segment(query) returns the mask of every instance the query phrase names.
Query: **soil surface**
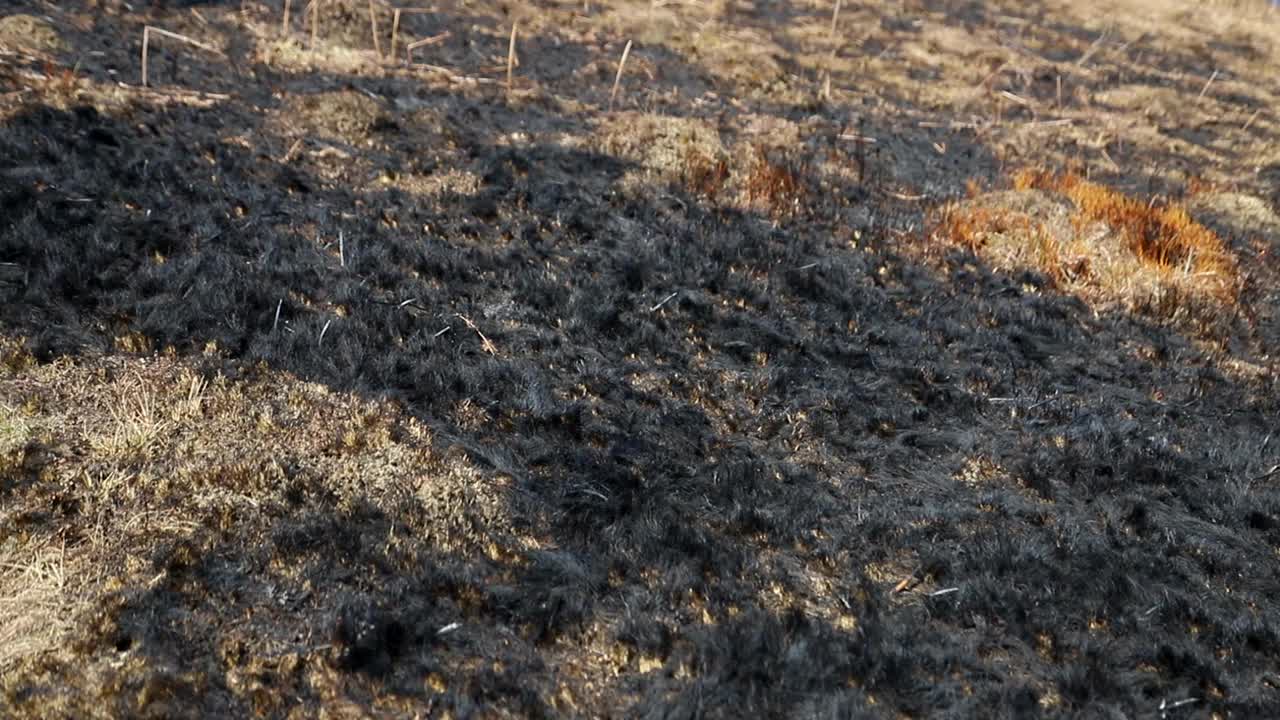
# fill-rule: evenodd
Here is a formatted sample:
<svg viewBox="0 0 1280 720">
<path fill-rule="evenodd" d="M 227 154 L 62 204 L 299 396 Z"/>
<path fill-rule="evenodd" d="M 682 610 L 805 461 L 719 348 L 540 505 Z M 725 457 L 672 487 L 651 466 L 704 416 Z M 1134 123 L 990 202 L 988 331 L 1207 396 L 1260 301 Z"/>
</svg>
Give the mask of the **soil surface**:
<svg viewBox="0 0 1280 720">
<path fill-rule="evenodd" d="M 1280 716 L 1280 16 L 1267 2 L 990 0 L 437 3 L 80 0 L 0 3 L 0 710 L 2 718 L 998 717 L 1261 718 Z"/>
</svg>

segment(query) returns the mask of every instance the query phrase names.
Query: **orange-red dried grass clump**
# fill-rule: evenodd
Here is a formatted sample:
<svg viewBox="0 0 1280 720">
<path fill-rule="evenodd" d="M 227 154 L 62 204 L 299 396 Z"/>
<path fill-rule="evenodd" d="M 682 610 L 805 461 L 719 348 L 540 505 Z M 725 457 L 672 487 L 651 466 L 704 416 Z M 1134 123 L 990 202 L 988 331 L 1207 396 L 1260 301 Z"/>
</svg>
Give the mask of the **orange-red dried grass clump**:
<svg viewBox="0 0 1280 720">
<path fill-rule="evenodd" d="M 1012 179 L 1015 189 L 1039 189 L 1060 192 L 1076 205 L 1078 226 L 1092 222 L 1103 222 L 1123 235 L 1135 255 L 1142 261 L 1167 268 L 1184 267 L 1196 275 L 1217 276 L 1224 280 L 1235 277 L 1235 264 L 1230 252 L 1221 238 L 1208 228 L 1194 221 L 1183 206 L 1174 203 L 1160 205 L 1141 202 L 1112 189 L 1071 174 L 1055 174 L 1034 170 L 1023 170 Z M 1234 297 L 1234 283 L 1224 283 L 1222 287 Z"/>
</svg>

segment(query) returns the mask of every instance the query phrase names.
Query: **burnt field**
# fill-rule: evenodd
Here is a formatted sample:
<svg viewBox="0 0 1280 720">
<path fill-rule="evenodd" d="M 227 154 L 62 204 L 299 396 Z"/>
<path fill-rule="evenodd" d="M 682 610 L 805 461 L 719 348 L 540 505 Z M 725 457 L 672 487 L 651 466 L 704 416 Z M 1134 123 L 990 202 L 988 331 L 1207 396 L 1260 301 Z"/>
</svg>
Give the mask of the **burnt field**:
<svg viewBox="0 0 1280 720">
<path fill-rule="evenodd" d="M 976 717 L 1261 718 L 1280 716 L 1280 55 L 1280 17 L 1263 2 L 794 2 L 443 2 L 415 7 L 352 1 L 233 3 L 0 3 L 0 718 Z"/>
</svg>

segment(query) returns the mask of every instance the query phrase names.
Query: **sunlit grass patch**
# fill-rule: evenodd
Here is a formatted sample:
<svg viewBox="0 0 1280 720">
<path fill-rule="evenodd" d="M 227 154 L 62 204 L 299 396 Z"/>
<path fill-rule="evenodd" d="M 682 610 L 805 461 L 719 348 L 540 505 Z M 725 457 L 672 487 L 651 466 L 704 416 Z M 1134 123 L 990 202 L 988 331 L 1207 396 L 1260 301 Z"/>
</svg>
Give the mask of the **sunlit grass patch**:
<svg viewBox="0 0 1280 720">
<path fill-rule="evenodd" d="M 82 609 L 82 602 L 70 589 L 65 548 L 48 546 L 35 549 L 0 543 L 0 675 L 25 657 L 31 657 L 53 646 L 70 628 L 75 615 Z"/>
<path fill-rule="evenodd" d="M 932 239 L 967 248 L 1001 270 L 1033 270 L 1049 280 L 1059 289 L 1102 302 L 1117 302 L 1129 309 L 1165 318 L 1203 314 L 1203 309 L 1234 305 L 1238 301 L 1240 279 L 1236 261 L 1224 240 L 1210 229 L 1193 220 L 1185 207 L 1176 203 L 1147 202 L 1074 175 L 1026 169 L 1011 177 L 1012 191 L 977 194 L 969 200 L 946 207 L 940 213 L 931 233 Z"/>
<path fill-rule="evenodd" d="M 1183 205 L 1176 203 L 1161 204 L 1141 201 L 1104 186 L 1070 174 L 1055 175 L 1040 171 L 1023 171 L 1014 178 L 1014 189 L 1039 189 L 1059 192 L 1070 198 L 1077 208 L 1073 221 L 1079 229 L 1100 221 L 1105 223 L 1120 235 L 1139 262 L 1153 272 L 1170 274 L 1170 280 L 1186 279 L 1196 292 L 1232 303 L 1236 299 L 1238 288 L 1236 264 L 1224 240 L 1211 230 L 1193 220 Z"/>
<path fill-rule="evenodd" d="M 2 479 L 14 469 L 22 464 L 26 446 L 31 435 L 31 427 L 19 414 L 17 410 L 4 405 L 0 405 L 0 479 Z"/>
</svg>

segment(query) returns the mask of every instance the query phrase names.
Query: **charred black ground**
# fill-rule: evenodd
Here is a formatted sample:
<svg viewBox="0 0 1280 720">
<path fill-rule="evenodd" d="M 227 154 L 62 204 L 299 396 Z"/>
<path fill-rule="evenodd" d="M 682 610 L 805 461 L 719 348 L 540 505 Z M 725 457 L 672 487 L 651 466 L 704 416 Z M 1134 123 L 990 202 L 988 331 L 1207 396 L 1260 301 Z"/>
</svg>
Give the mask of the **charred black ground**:
<svg viewBox="0 0 1280 720">
<path fill-rule="evenodd" d="M 927 235 L 931 207 L 962 194 L 967 180 L 999 186 L 1013 161 L 1117 163 L 1064 137 L 1032 154 L 1019 130 L 977 129 L 923 100 L 854 89 L 857 66 L 839 65 L 831 94 L 807 59 L 831 11 L 730 2 L 714 14 L 727 50 L 704 37 L 698 59 L 681 54 L 685 17 L 647 4 L 439 7 L 404 22 L 415 38 L 451 31 L 436 56 L 450 71 L 379 66 L 369 48 L 367 7 L 330 3 L 316 53 L 304 34 L 280 41 L 278 6 L 45 7 L 57 39 L 0 56 L 5 111 L 0 133 L 0 312 L 6 365 L 0 384 L 0 552 L 6 564 L 0 627 L 16 650 L 0 657 L 0 715 L 7 717 L 1158 717 L 1271 717 L 1280 706 L 1280 481 L 1274 227 L 1205 211 L 1246 270 L 1241 297 L 1209 322 L 1069 297 L 1035 269 L 1003 269 Z M 909 2 L 892 11 L 854 2 L 845 18 L 876 17 L 882 28 L 833 58 L 872 57 L 928 24 L 1002 28 L 1005 20 L 957 3 Z M 1033 22 L 1042 62 L 1080 66 L 1100 37 L 1055 6 L 1016 2 L 1003 15 Z M 215 40 L 224 57 L 168 48 L 150 60 L 156 89 L 133 88 L 139 30 L 146 22 Z M 1276 140 L 1274 117 L 1240 131 L 1257 145 L 1183 159 L 1183 175 L 1232 174 Z M 1138 37 L 1134 51 L 1106 45 L 1095 61 L 1106 79 L 1076 110 L 1104 114 L 1102 94 L 1144 79 L 1128 62 L 1152 40 Z M 632 21 L 656 34 L 638 47 L 619 108 L 606 110 L 617 57 Z M 1097 174 L 1131 191 L 1170 192 L 1173 179 L 1139 170 Z M 508 92 L 502 68 L 512 16 L 525 23 L 517 86 Z M 1259 169 L 1230 189 L 1264 210 L 1275 180 Z M 1274 48 L 1225 35 L 1214 52 L 1259 62 Z M 942 60 L 914 79 L 946 85 Z M 1053 97 L 1039 78 L 1014 97 Z M 759 59 L 734 55 L 755 41 L 773 50 Z"/>
</svg>

